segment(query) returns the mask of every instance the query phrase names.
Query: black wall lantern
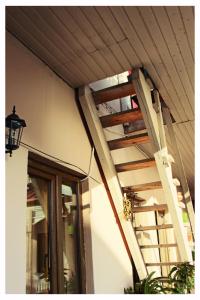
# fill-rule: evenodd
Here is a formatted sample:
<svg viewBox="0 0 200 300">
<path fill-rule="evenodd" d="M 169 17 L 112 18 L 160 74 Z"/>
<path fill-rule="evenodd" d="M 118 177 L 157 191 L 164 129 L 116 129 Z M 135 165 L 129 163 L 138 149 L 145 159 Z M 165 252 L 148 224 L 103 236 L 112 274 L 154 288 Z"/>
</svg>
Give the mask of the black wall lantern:
<svg viewBox="0 0 200 300">
<path fill-rule="evenodd" d="M 6 118 L 6 153 L 10 153 L 10 156 L 12 156 L 12 151 L 18 149 L 20 144 L 21 139 L 24 126 L 25 128 L 26 126 L 26 124 L 24 120 L 19 118 L 19 117 L 15 112 L 15 106 L 13 106 L 13 109 L 12 114 L 8 115 Z"/>
</svg>

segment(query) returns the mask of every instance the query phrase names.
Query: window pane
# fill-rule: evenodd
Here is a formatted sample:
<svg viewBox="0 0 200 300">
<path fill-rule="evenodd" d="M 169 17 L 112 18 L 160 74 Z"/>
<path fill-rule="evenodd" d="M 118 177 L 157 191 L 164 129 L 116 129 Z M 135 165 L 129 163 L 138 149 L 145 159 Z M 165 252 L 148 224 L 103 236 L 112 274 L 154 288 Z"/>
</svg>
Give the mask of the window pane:
<svg viewBox="0 0 200 300">
<path fill-rule="evenodd" d="M 49 182 L 41 178 L 35 177 L 28 177 L 27 194 L 27 210 L 26 217 L 27 215 L 26 230 L 27 255 L 26 272 L 26 293 L 49 293 L 49 254 L 48 231 L 48 214 Z"/>
<path fill-rule="evenodd" d="M 78 283 L 77 260 L 77 226 L 78 222 L 77 207 L 77 199 L 76 195 L 71 186 L 63 184 L 62 187 L 62 209 L 63 241 L 63 255 L 64 287 L 65 293 L 70 294 L 79 293 Z"/>
</svg>

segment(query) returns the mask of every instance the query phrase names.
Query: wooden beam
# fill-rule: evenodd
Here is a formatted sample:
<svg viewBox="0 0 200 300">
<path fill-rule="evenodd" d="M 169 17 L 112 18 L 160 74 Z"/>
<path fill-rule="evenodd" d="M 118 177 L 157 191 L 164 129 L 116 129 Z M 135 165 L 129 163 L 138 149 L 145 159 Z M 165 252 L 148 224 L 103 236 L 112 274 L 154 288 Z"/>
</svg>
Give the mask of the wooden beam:
<svg viewBox="0 0 200 300">
<path fill-rule="evenodd" d="M 141 110 L 135 109 L 136 110 L 130 109 L 132 110 L 128 110 L 121 112 L 104 116 L 100 117 L 101 123 L 103 128 L 104 128 L 121 124 L 129 122 L 133 122 L 137 120 L 141 120 L 143 119 L 142 115 Z"/>
<path fill-rule="evenodd" d="M 146 159 L 135 161 L 129 162 L 118 164 L 115 165 L 116 170 L 117 172 L 121 172 L 135 170 L 156 166 L 155 159 L 153 158 L 149 158 L 151 159 Z"/>
<path fill-rule="evenodd" d="M 190 223 L 191 229 L 193 233 L 193 238 L 195 241 L 195 216 L 192 202 L 189 188 L 187 180 L 185 173 L 183 162 L 181 156 L 176 138 L 172 123 L 170 112 L 168 108 L 164 107 L 163 109 L 163 113 L 164 117 L 168 130 L 169 135 L 171 142 L 171 144 L 174 150 L 175 162 L 176 162 L 179 179 L 182 187 L 183 193 L 184 202 L 187 210 Z"/>
<path fill-rule="evenodd" d="M 173 266 L 178 265 L 183 263 L 181 262 L 160 262 L 158 263 L 146 263 L 147 268 L 148 267 L 157 266 L 168 266 L 175 265 Z"/>
<path fill-rule="evenodd" d="M 186 235 L 185 232 L 184 224 L 183 223 L 181 211 L 178 205 L 178 199 L 176 187 L 173 182 L 171 166 L 170 164 L 166 164 L 164 159 L 163 159 L 166 153 L 165 149 L 164 149 L 154 154 L 156 162 L 157 168 L 162 184 L 165 195 L 165 197 L 168 207 L 169 212 L 172 220 L 172 224 L 174 225 L 174 231 L 180 255 L 181 260 L 191 262 L 192 260 L 192 255 L 188 240 Z"/>
<path fill-rule="evenodd" d="M 157 182 L 153 182 L 142 184 L 131 186 L 127 186 L 122 188 L 123 192 L 126 193 L 131 191 L 136 192 L 145 191 L 147 190 L 162 189 L 162 186 L 161 181 L 155 181 Z"/>
<path fill-rule="evenodd" d="M 173 225 L 171 224 L 163 224 L 161 225 L 147 226 L 143 226 L 135 227 L 135 231 L 142 231 L 155 230 L 159 230 L 173 228 Z"/>
<path fill-rule="evenodd" d="M 128 82 L 126 82 L 108 88 L 93 92 L 92 95 L 93 93 L 94 100 L 96 105 L 113 100 L 128 96 L 129 95 L 135 95 L 135 91 L 133 86 L 132 83 Z"/>
<path fill-rule="evenodd" d="M 165 142 L 164 135 L 161 139 L 161 134 L 164 134 L 164 131 L 159 130 L 159 126 L 163 127 L 163 124 L 161 124 L 161 118 L 158 118 L 156 112 L 153 107 L 150 89 L 141 70 L 137 69 L 133 71 L 133 85 L 134 85 L 139 103 L 148 132 L 152 139 L 154 147 L 154 155 L 156 162 L 157 168 L 164 192 L 166 203 L 167 201 L 168 208 L 174 227 L 174 231 L 180 255 L 182 261 L 192 261 L 191 250 L 186 236 L 181 213 L 180 209 L 178 206 L 178 201 L 176 188 L 173 182 L 171 165 L 168 158 L 168 152 L 166 147 L 162 149 L 162 145 L 166 143 Z M 160 100 L 157 98 L 158 102 Z"/>
<path fill-rule="evenodd" d="M 177 247 L 177 244 L 175 243 L 171 244 L 160 244 L 154 245 L 156 244 L 152 245 L 141 245 L 140 248 L 143 249 L 158 248 L 164 248 L 173 247 Z"/>
<path fill-rule="evenodd" d="M 109 149 L 112 150 L 128 147 L 129 147 L 135 144 L 141 144 L 149 142 L 150 139 L 147 133 L 143 133 L 141 134 L 135 135 L 127 137 L 117 139 L 109 141 L 108 142 Z"/>
<path fill-rule="evenodd" d="M 158 123 L 157 116 L 152 103 L 151 91 L 149 85 L 147 84 L 144 76 L 140 69 L 136 69 L 133 71 L 132 78 L 132 82 L 135 89 L 140 108 L 142 112 L 143 118 L 150 137 L 151 135 L 154 149 L 157 151 L 160 149 L 160 141 Z"/>
<path fill-rule="evenodd" d="M 159 205 L 146 206 L 134 207 L 132 208 L 132 212 L 135 213 L 143 212 L 156 211 L 164 211 L 168 209 L 166 204 L 161 204 Z"/>
<path fill-rule="evenodd" d="M 147 275 L 147 271 L 142 255 L 141 251 L 138 244 L 137 238 L 133 229 L 131 222 L 125 220 L 123 216 L 123 196 L 121 188 L 118 177 L 116 172 L 108 145 L 104 135 L 103 129 L 101 125 L 93 98 L 90 90 L 87 86 L 79 89 L 79 100 L 93 140 L 101 166 L 107 185 L 108 190 L 113 202 L 112 203 L 117 214 L 119 219 L 120 225 L 126 238 L 127 243 L 134 262 L 140 279 L 144 279 Z"/>
</svg>

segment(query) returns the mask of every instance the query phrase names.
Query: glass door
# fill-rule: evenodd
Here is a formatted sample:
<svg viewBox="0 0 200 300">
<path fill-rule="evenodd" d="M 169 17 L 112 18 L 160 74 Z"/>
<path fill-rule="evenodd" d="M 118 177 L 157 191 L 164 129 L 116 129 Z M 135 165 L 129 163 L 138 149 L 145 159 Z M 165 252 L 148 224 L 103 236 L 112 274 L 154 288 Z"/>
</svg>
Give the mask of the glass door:
<svg viewBox="0 0 200 300">
<path fill-rule="evenodd" d="M 27 192 L 27 201 L 26 216 L 27 220 L 26 225 L 26 236 L 27 252 L 26 275 L 26 289 L 27 293 L 42 293 L 44 294 L 49 293 L 50 286 L 49 279 L 49 232 L 48 228 L 49 218 L 49 200 L 49 192 L 50 182 L 42 178 L 30 176 L 28 177 Z"/>
<path fill-rule="evenodd" d="M 81 245 L 80 240 L 81 221 L 80 216 L 80 199 L 78 191 L 78 177 L 68 174 L 69 170 L 62 167 L 46 159 L 36 156 L 31 155 L 34 159 L 29 161 L 27 189 L 27 200 L 26 213 L 27 217 L 26 228 L 26 255 L 27 259 L 26 268 L 26 292 L 30 294 L 77 294 L 82 293 L 82 286 L 81 277 L 83 255 L 80 254 Z"/>
</svg>

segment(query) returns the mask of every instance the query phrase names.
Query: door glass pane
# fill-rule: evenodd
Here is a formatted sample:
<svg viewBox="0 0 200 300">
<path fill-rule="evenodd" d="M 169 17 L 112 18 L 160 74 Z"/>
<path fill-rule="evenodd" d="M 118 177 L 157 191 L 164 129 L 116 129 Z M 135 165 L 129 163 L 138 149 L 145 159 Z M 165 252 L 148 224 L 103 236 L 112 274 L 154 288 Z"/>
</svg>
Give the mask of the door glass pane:
<svg viewBox="0 0 200 300">
<path fill-rule="evenodd" d="M 28 177 L 27 192 L 27 202 L 26 215 L 27 219 L 26 226 L 26 242 L 27 246 L 26 251 L 26 293 L 42 293 L 44 294 L 49 293 L 49 254 L 48 231 L 48 209 L 49 187 L 49 181 L 41 178 L 35 177 Z"/>
<path fill-rule="evenodd" d="M 78 251 L 77 244 L 77 233 L 78 229 L 77 226 L 78 222 L 77 199 L 75 192 L 73 190 L 73 185 L 62 184 L 62 221 L 63 231 L 62 229 L 63 235 L 63 261 L 64 283 L 64 291 L 68 294 L 79 293 L 78 281 L 77 255 Z"/>
</svg>

